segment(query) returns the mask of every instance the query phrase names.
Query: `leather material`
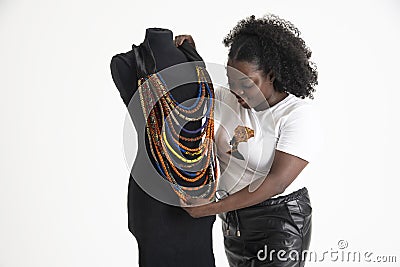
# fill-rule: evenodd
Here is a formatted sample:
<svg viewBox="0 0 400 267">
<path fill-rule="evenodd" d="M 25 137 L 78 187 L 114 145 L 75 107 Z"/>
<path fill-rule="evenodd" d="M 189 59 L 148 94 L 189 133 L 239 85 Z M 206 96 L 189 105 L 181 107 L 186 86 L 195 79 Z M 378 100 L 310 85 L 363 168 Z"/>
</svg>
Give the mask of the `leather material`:
<svg viewBox="0 0 400 267">
<path fill-rule="evenodd" d="M 310 244 L 312 224 L 311 222 L 312 210 L 307 188 L 303 188 L 288 195 L 270 199 L 259 204 L 242 209 L 221 214 L 222 224 L 222 228 L 224 235 L 225 252 L 227 256 L 230 266 L 246 266 L 287 267 L 291 266 L 302 267 L 305 263 L 302 259 L 302 252 L 308 249 Z M 299 255 L 298 260 L 293 260 L 289 258 L 289 254 L 294 258 Z M 281 261 L 278 257 L 278 250 L 283 250 L 280 255 Z M 240 236 L 234 235 L 238 229 L 240 232 Z M 306 255 L 303 259 L 307 260 Z"/>
</svg>

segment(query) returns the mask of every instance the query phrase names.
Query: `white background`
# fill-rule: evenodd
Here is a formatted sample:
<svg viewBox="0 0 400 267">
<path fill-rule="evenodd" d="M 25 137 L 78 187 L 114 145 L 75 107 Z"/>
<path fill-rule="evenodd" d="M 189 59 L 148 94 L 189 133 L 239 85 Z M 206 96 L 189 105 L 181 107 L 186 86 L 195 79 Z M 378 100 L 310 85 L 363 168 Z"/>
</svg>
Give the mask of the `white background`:
<svg viewBox="0 0 400 267">
<path fill-rule="evenodd" d="M 338 250 L 338 240 L 346 240 L 349 244 L 347 251 L 370 251 L 377 255 L 396 255 L 399 263 L 398 198 L 398 152 L 400 148 L 398 138 L 399 92 L 400 2 L 394 1 L 184 1 L 44 1 L 0 0 L 0 125 L 0 267 L 23 267 L 138 266 L 137 242 L 127 229 L 126 195 L 129 171 L 124 159 L 122 138 L 126 109 L 112 80 L 109 65 L 113 54 L 130 51 L 132 43 L 138 44 L 143 41 L 146 27 L 159 27 L 171 29 L 175 35 L 188 33 L 193 35 L 199 52 L 207 62 L 226 63 L 227 51 L 221 40 L 239 20 L 253 14 L 259 17 L 269 11 L 294 23 L 313 52 L 312 59 L 318 64 L 319 82 L 314 100 L 322 119 L 325 140 L 319 160 L 309 165 L 304 172 L 313 207 L 313 229 L 310 250 L 318 252 Z M 214 250 L 217 266 L 226 266 L 220 222 L 218 217 L 214 227 Z M 358 266 L 366 263 L 331 262 L 327 259 L 320 263 L 311 263 L 307 266 Z M 372 262 L 367 266 L 382 266 Z M 383 266 L 397 266 L 389 263 Z"/>
</svg>

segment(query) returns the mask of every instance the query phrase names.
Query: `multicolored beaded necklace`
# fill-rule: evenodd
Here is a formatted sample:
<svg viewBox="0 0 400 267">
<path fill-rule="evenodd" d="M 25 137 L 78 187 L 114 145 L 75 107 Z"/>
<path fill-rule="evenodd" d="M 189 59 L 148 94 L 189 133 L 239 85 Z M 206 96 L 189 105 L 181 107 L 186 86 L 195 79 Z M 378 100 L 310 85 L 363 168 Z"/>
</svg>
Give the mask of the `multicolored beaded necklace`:
<svg viewBox="0 0 400 267">
<path fill-rule="evenodd" d="M 164 179 L 168 180 L 176 193 L 182 200 L 187 201 L 192 198 L 201 198 L 211 200 L 214 196 L 216 189 L 218 177 L 218 169 L 214 143 L 214 90 L 207 72 L 203 67 L 196 65 L 197 82 L 199 86 L 199 91 L 195 102 L 189 106 L 185 106 L 177 102 L 167 88 L 167 84 L 158 72 L 138 79 L 138 87 L 142 109 L 146 122 L 146 132 L 149 140 L 150 148 L 153 157 L 156 161 L 157 168 L 162 174 Z M 203 125 L 196 130 L 188 130 L 183 127 L 187 122 L 200 120 L 206 117 Z M 199 186 L 182 186 L 176 180 L 176 176 L 187 182 L 194 183 L 198 181 L 203 177 L 205 181 Z M 202 141 L 198 147 L 192 148 L 183 145 L 180 140 L 191 142 Z M 185 137 L 177 133 L 176 127 L 187 133 L 201 133 L 195 137 Z M 183 170 L 190 169 L 195 167 L 200 170 L 191 172 Z M 204 110 L 200 115 L 196 115 L 201 109 Z M 188 158 L 181 155 L 190 156 Z M 180 166 L 179 170 L 176 166 Z"/>
</svg>

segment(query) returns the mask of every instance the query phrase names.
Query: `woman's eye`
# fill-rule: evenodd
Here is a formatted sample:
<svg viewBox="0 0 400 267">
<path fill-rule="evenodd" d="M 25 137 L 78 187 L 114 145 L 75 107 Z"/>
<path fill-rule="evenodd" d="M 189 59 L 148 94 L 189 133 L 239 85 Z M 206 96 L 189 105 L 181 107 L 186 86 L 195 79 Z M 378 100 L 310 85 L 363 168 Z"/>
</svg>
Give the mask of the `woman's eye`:
<svg viewBox="0 0 400 267">
<path fill-rule="evenodd" d="M 253 85 L 251 84 L 249 85 L 243 85 L 241 86 L 245 89 L 249 89 L 253 87 Z"/>
</svg>

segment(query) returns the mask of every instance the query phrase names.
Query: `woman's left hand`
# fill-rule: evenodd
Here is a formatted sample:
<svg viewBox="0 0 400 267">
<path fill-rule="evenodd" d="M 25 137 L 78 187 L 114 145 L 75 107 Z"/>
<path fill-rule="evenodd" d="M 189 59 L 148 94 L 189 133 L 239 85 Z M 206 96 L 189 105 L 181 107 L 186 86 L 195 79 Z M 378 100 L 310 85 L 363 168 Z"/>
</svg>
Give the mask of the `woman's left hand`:
<svg viewBox="0 0 400 267">
<path fill-rule="evenodd" d="M 191 217 L 196 218 L 213 215 L 217 214 L 215 207 L 216 202 L 210 202 L 212 203 L 204 202 L 209 204 L 205 204 L 198 206 L 187 206 L 187 203 L 184 203 L 181 199 L 181 206 Z"/>
<path fill-rule="evenodd" d="M 182 44 L 185 40 L 190 44 L 192 45 L 195 50 L 196 48 L 195 43 L 192 36 L 187 34 L 182 34 L 184 35 L 177 35 L 175 38 L 175 45 L 178 46 L 182 45 Z"/>
</svg>

